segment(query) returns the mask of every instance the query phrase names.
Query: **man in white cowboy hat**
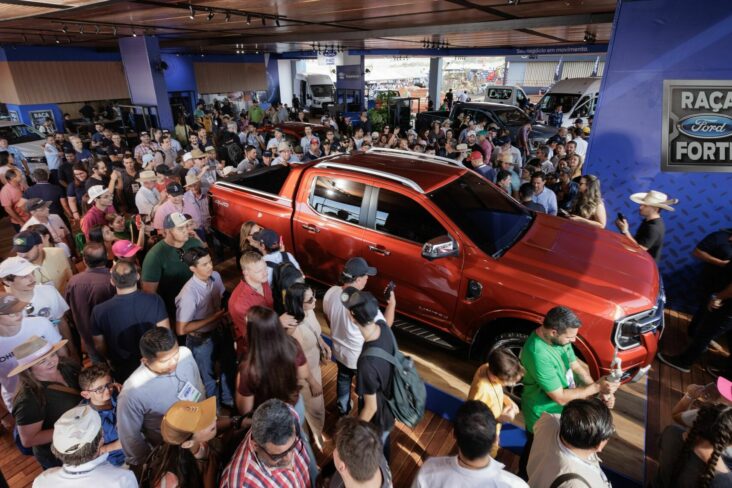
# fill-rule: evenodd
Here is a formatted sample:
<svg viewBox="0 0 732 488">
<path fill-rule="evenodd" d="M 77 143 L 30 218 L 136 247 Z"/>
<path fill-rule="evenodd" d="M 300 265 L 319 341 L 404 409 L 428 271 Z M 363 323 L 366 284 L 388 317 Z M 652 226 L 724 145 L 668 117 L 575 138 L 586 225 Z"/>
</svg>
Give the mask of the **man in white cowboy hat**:
<svg viewBox="0 0 732 488">
<path fill-rule="evenodd" d="M 88 201 L 90 208 L 81 220 L 80 226 L 86 238 L 89 239 L 89 233 L 90 229 L 98 225 L 102 225 L 107 224 L 106 215 L 116 213 L 113 204 L 113 194 L 109 189 L 100 185 L 96 185 L 89 188 L 88 192 Z"/>
<path fill-rule="evenodd" d="M 156 187 L 157 177 L 156 172 L 147 170 L 141 172 L 137 180 L 141 185 L 135 196 L 135 204 L 140 215 L 148 222 L 152 216 L 154 208 L 160 204 L 161 197 L 160 193 Z"/>
<path fill-rule="evenodd" d="M 88 404 L 71 408 L 59 418 L 54 425 L 51 449 L 54 455 L 63 463 L 62 467 L 52 468 L 41 473 L 33 482 L 33 488 L 71 488 L 96 487 L 135 488 L 139 485 L 132 471 L 114 466 L 108 462 L 108 453 L 102 454 L 103 436 L 101 416 Z"/>
<path fill-rule="evenodd" d="M 631 200 L 640 205 L 639 209 L 639 213 L 644 219 L 634 236 L 630 234 L 628 221 L 620 214 L 616 220 L 615 224 L 622 234 L 648 252 L 659 263 L 665 231 L 665 226 L 660 213 L 661 210 L 675 211 L 671 205 L 678 203 L 678 199 L 669 199 L 667 195 L 658 191 L 652 190 L 648 192 L 636 193 L 630 196 Z"/>
<path fill-rule="evenodd" d="M 278 146 L 278 154 L 276 158 L 272 161 L 271 166 L 279 165 L 283 165 L 287 166 L 291 163 L 298 163 L 299 161 L 294 155 L 290 146 L 288 142 L 282 141 Z"/>
<path fill-rule="evenodd" d="M 202 183 L 198 176 L 189 173 L 186 177 L 185 192 L 183 196 L 183 213 L 190 215 L 195 224 L 196 231 L 200 238 L 205 242 L 206 233 L 210 227 L 211 216 L 209 210 L 208 199 L 205 193 L 202 189 Z"/>
</svg>

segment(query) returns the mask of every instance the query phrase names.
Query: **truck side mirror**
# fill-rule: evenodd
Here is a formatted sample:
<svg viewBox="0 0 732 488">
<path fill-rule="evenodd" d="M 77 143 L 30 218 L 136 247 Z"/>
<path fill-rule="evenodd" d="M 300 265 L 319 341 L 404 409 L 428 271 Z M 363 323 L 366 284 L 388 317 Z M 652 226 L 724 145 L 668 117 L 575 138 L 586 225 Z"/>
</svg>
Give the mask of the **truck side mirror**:
<svg viewBox="0 0 732 488">
<path fill-rule="evenodd" d="M 422 252 L 422 257 L 431 260 L 447 257 L 456 256 L 460 253 L 457 244 L 452 237 L 448 235 L 444 235 L 432 239 L 423 245 Z"/>
</svg>

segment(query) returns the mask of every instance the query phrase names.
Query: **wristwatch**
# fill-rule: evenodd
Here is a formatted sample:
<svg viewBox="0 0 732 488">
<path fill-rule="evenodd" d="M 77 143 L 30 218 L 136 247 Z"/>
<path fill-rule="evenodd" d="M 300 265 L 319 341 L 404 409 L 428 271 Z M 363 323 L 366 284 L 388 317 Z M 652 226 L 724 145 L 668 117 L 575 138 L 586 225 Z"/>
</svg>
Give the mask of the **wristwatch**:
<svg viewBox="0 0 732 488">
<path fill-rule="evenodd" d="M 243 421 L 243 417 L 241 416 L 232 416 L 231 418 L 230 416 L 232 426 L 235 430 L 239 430 Z"/>
</svg>

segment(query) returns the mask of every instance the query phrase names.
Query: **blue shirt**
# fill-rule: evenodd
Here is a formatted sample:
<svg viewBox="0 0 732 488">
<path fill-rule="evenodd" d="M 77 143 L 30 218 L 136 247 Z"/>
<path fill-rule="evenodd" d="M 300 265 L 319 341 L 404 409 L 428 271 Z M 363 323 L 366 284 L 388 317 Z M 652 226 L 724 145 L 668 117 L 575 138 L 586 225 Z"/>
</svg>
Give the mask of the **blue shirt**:
<svg viewBox="0 0 732 488">
<path fill-rule="evenodd" d="M 18 148 L 12 146 L 8 146 L 8 148 L 4 150 L 13 155 L 15 165 L 20 172 L 25 176 L 27 176 L 24 168 L 21 161 L 27 159 Z"/>
<path fill-rule="evenodd" d="M 545 187 L 543 191 L 539 194 L 535 194 L 532 198 L 532 202 L 541 204 L 545 208 L 547 213 L 553 215 L 557 215 L 558 210 L 557 205 L 557 201 L 556 194 L 550 189 Z"/>
<path fill-rule="evenodd" d="M 85 148 L 80 151 L 81 152 L 76 152 L 76 160 L 79 161 L 85 161 L 88 163 L 93 161 L 93 156 L 91 152 L 87 149 Z"/>
<path fill-rule="evenodd" d="M 56 170 L 60 167 L 62 156 L 59 151 L 54 144 L 50 144 L 46 143 L 44 147 L 44 153 L 49 170 L 49 171 Z"/>
<path fill-rule="evenodd" d="M 98 410 L 92 406 L 101 417 L 104 443 L 105 445 L 110 444 L 118 440 L 119 438 L 117 431 L 117 416 L 116 412 L 117 406 L 117 394 L 115 393 L 111 397 L 112 408 L 107 410 Z M 124 453 L 122 449 L 120 449 L 109 452 L 108 461 L 115 466 L 122 466 L 125 461 Z M 88 400 L 83 400 L 81 404 L 89 404 Z"/>
</svg>

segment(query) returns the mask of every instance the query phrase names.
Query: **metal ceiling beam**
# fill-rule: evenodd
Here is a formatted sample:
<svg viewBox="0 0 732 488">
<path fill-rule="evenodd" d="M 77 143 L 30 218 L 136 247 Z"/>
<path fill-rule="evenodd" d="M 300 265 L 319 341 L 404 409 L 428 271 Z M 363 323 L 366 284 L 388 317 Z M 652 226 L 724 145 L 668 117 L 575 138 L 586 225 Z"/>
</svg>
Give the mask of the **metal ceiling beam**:
<svg viewBox="0 0 732 488">
<path fill-rule="evenodd" d="M 30 7 L 43 8 L 63 10 L 73 8 L 72 6 L 55 4 L 35 1 L 23 0 L 0 0 L 0 4 L 1 4 Z"/>
<path fill-rule="evenodd" d="M 164 46 L 172 47 L 195 46 L 207 46 L 254 42 L 262 44 L 273 43 L 362 40 L 386 37 L 396 37 L 400 38 L 412 36 L 460 34 L 541 28 L 611 23 L 614 16 L 613 12 L 602 13 L 513 19 L 481 22 L 392 28 L 362 31 L 343 31 L 312 33 L 292 33 L 269 35 L 241 36 L 199 38 L 192 40 L 181 39 L 167 42 Z"/>
</svg>

